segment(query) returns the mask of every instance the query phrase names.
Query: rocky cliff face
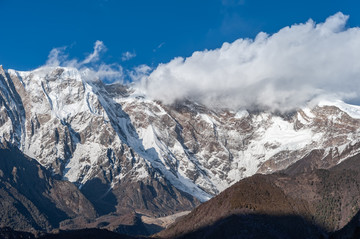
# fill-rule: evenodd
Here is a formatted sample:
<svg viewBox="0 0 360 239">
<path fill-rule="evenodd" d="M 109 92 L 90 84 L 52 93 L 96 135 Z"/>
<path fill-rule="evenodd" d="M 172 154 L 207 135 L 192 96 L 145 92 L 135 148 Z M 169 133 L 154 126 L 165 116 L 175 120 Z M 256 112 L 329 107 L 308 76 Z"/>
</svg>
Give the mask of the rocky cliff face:
<svg viewBox="0 0 360 239">
<path fill-rule="evenodd" d="M 99 214 L 131 209 L 144 214 L 159 216 L 193 208 L 199 201 L 205 201 L 219 193 L 239 180 L 257 173 L 269 173 L 283 170 L 297 162 L 305 163 L 307 158 L 311 157 L 311 163 L 306 163 L 307 168 L 328 168 L 359 152 L 358 141 L 360 121 L 360 108 L 339 102 L 324 102 L 314 107 L 303 108 L 289 114 L 279 114 L 259 112 L 220 110 L 209 109 L 195 102 L 183 101 L 170 106 L 149 99 L 135 88 L 118 84 L 106 85 L 95 79 L 91 79 L 84 73 L 71 68 L 42 68 L 29 72 L 22 72 L 0 69 L 0 142 L 14 145 L 27 155 L 33 158 L 60 178 L 74 182 L 94 205 Z"/>
<path fill-rule="evenodd" d="M 11 71 L 6 72 L 2 70 L 0 78 L 1 82 L 1 142 L 8 142 L 16 146 L 26 154 L 38 160 L 40 164 L 49 169 L 57 176 L 75 183 L 91 201 L 100 215 L 125 209 L 135 209 L 153 215 L 161 215 L 192 208 L 199 203 L 197 199 L 173 186 L 158 168 L 151 166 L 149 153 L 142 146 L 128 115 L 122 110 L 122 106 L 113 100 L 103 84 L 98 81 L 85 81 L 77 70 L 60 68 L 53 69 L 38 69 L 37 71 L 24 73 Z"/>
<path fill-rule="evenodd" d="M 37 230 L 49 230 L 59 227 L 59 223 L 66 219 L 80 217 L 89 220 L 96 218 L 96 212 L 93 206 L 78 189 L 75 185 L 67 181 L 59 180 L 55 179 L 47 170 L 34 160 L 29 158 L 24 155 L 15 147 L 4 147 L 3 144 L 0 148 L 0 195 L 1 199 L 0 206 L 0 225 L 26 231 Z"/>
</svg>

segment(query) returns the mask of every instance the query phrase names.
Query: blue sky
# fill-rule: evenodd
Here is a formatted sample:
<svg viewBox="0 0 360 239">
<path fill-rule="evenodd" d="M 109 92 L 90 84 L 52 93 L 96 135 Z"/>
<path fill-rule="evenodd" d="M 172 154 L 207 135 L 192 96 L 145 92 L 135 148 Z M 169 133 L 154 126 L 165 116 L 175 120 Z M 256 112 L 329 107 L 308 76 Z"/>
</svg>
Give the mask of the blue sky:
<svg viewBox="0 0 360 239">
<path fill-rule="evenodd" d="M 317 22 L 322 22 L 329 16 L 339 11 L 350 16 L 347 26 L 360 26 L 359 1 L 351 0 L 333 1 L 329 0 L 325 1 L 304 0 L 300 1 L 276 0 L 166 0 L 86 0 L 0 0 L 0 20 L 1 24 L 0 39 L 0 63 L 6 68 L 11 68 L 21 70 L 30 70 L 45 64 L 49 53 L 53 48 L 66 46 L 70 58 L 82 59 L 93 50 L 93 46 L 96 40 L 102 40 L 108 50 L 102 56 L 103 61 L 109 63 L 117 62 L 127 69 L 143 64 L 155 67 L 162 62 L 168 62 L 176 56 L 189 57 L 194 51 L 221 47 L 223 42 L 232 42 L 239 38 L 254 38 L 258 32 L 263 31 L 271 34 L 286 26 L 305 22 L 310 18 Z M 128 52 L 129 60 L 124 61 L 124 52 Z"/>
</svg>

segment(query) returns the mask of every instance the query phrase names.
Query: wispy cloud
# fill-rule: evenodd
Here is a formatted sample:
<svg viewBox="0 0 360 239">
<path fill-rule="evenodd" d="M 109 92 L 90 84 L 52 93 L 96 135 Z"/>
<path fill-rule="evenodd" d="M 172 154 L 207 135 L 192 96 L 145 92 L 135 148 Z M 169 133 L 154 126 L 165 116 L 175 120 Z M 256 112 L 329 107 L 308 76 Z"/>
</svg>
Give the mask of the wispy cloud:
<svg viewBox="0 0 360 239">
<path fill-rule="evenodd" d="M 95 43 L 93 52 L 86 57 L 80 64 L 84 65 L 89 63 L 98 61 L 99 59 L 99 54 L 102 52 L 106 51 L 106 48 L 103 42 L 98 40 Z"/>
<path fill-rule="evenodd" d="M 154 50 L 153 48 L 153 52 L 155 52 L 162 47 L 164 47 L 162 46 L 166 43 L 164 42 L 160 43 Z"/>
<path fill-rule="evenodd" d="M 116 63 L 108 64 L 100 61 L 100 54 L 107 50 L 103 42 L 98 40 L 94 45 L 93 52 L 86 56 L 84 60 L 70 59 L 66 53 L 66 47 L 53 48 L 49 54 L 48 59 L 46 63 L 43 67 L 55 67 L 59 66 L 66 67 L 72 67 L 78 69 L 89 80 L 99 79 L 103 80 L 116 81 L 123 81 L 124 77 L 124 72 L 122 66 Z"/>
<path fill-rule="evenodd" d="M 131 52 L 127 51 L 126 53 L 125 51 L 122 55 L 122 61 L 127 61 L 135 57 L 136 57 L 136 53 L 135 52 Z"/>
<path fill-rule="evenodd" d="M 355 98 L 360 99 L 360 62 L 359 58 L 360 46 L 360 28 L 345 28 L 348 17 L 340 12 L 328 18 L 324 23 L 317 24 L 311 20 L 303 24 L 297 24 L 284 28 L 272 35 L 260 32 L 255 39 L 239 39 L 232 43 L 224 43 L 222 47 L 218 49 L 195 52 L 188 58 L 177 57 L 168 63 L 159 65 L 150 75 L 142 80 L 141 85 L 148 96 L 166 103 L 172 103 L 177 100 L 187 98 L 203 103 L 211 107 L 246 108 L 257 107 L 285 111 L 301 106 L 313 98 L 326 95 L 335 95 L 340 98 Z"/>
<path fill-rule="evenodd" d="M 51 50 L 48 56 L 48 58 L 46 64 L 48 66 L 59 66 L 61 63 L 62 62 L 66 61 L 67 57 L 68 56 L 64 54 L 64 52 L 66 49 L 66 47 L 58 47 L 60 48 L 55 48 Z"/>
</svg>

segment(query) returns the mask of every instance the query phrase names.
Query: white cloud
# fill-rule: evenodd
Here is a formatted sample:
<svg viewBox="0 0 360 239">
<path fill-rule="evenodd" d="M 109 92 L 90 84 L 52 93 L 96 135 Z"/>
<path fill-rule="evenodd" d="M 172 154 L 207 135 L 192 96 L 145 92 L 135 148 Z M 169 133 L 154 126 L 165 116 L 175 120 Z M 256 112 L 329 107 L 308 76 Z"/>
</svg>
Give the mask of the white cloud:
<svg viewBox="0 0 360 239">
<path fill-rule="evenodd" d="M 99 63 L 100 59 L 100 54 L 106 50 L 106 48 L 103 42 L 99 40 L 95 42 L 93 52 L 86 56 L 84 60 L 80 61 L 76 59 L 69 60 L 67 55 L 65 53 L 66 47 L 55 48 L 51 50 L 46 63 L 45 67 L 57 67 L 55 66 L 70 67 L 76 68 L 89 80 L 98 79 L 112 81 L 123 81 L 124 77 L 123 69 L 120 65 L 115 63 L 111 64 L 107 64 L 102 62 Z"/>
<path fill-rule="evenodd" d="M 141 85 L 148 96 L 170 104 L 177 100 L 188 98 L 213 107 L 244 108 L 258 107 L 284 111 L 298 107 L 319 96 L 330 95 L 342 98 L 360 98 L 360 28 L 345 28 L 348 16 L 338 13 L 328 18 L 324 23 L 317 24 L 310 20 L 303 24 L 297 24 L 284 28 L 272 35 L 260 32 L 255 39 L 239 39 L 232 43 L 225 43 L 219 49 L 194 52 L 191 56 L 185 59 L 180 57 L 174 59 L 168 63 L 159 65 L 150 75 L 142 80 Z"/>
<path fill-rule="evenodd" d="M 128 72 L 128 74 L 130 78 L 133 82 L 140 83 L 145 81 L 152 69 L 147 65 L 139 65 L 132 70 Z M 139 87 L 142 88 L 144 87 Z"/>
<path fill-rule="evenodd" d="M 47 66 L 59 66 L 62 61 L 66 60 L 67 56 L 62 53 L 65 51 L 66 47 L 61 47 L 59 48 L 55 48 L 51 50 L 48 56 L 48 59 L 46 63 Z"/>
<path fill-rule="evenodd" d="M 81 63 L 82 64 L 87 64 L 93 62 L 95 62 L 99 60 L 99 55 L 101 52 L 106 50 L 106 48 L 103 42 L 98 40 L 95 43 L 94 47 L 94 51 L 85 58 Z"/>
<path fill-rule="evenodd" d="M 131 52 L 127 51 L 126 53 L 125 51 L 122 55 L 122 61 L 127 61 L 135 57 L 136 57 L 136 53 L 135 52 Z"/>
</svg>

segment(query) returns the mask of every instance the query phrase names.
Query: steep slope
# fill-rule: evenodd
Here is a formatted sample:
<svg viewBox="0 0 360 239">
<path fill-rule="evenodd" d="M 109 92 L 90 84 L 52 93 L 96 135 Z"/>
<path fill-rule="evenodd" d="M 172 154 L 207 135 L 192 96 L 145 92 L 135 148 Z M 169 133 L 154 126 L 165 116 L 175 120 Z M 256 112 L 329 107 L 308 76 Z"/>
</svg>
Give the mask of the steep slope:
<svg viewBox="0 0 360 239">
<path fill-rule="evenodd" d="M 175 238 L 179 237 L 190 238 L 215 238 L 221 232 L 227 233 L 229 238 L 236 235 L 253 236 L 258 236 L 268 233 L 276 238 L 318 238 L 328 232 L 333 232 L 342 228 L 353 218 L 360 208 L 359 198 L 360 194 L 360 155 L 357 155 L 328 170 L 322 169 L 294 175 L 281 174 L 277 173 L 269 175 L 257 175 L 241 180 L 212 199 L 198 207 L 189 214 L 180 219 L 165 230 L 159 233 L 157 237 L 166 238 Z M 353 223 L 352 229 L 343 229 L 353 234 L 358 222 L 356 216 Z M 264 229 L 258 231 L 263 225 Z"/>
<path fill-rule="evenodd" d="M 77 184 L 94 205 L 99 214 L 106 214 L 112 212 L 120 212 L 124 209 L 138 210 L 145 214 L 162 215 L 193 208 L 199 201 L 185 192 L 180 191 L 169 182 L 156 167 L 152 167 L 153 155 L 144 150 L 127 114 L 122 110 L 120 105 L 113 101 L 106 90 L 104 85 L 99 80 L 86 81 L 86 74 L 75 69 L 61 68 L 41 69 L 31 72 L 1 71 L 0 77 L 2 85 L 1 92 L 2 113 L 1 122 L 1 142 L 7 141 L 18 147 L 26 154 L 37 159 L 44 166 L 65 180 L 69 180 Z"/>
<path fill-rule="evenodd" d="M 51 174 L 34 160 L 23 155 L 23 153 L 14 147 L 6 148 L 3 144 L 0 149 L 0 224 L 14 229 L 27 231 L 36 230 L 48 230 L 59 227 L 59 223 L 66 219 L 80 217 L 88 219 L 95 219 L 96 213 L 92 205 L 77 188 L 76 186 L 69 182 L 54 179 Z"/>
<path fill-rule="evenodd" d="M 304 108 L 290 114 L 277 115 L 272 113 L 260 112 L 249 112 L 245 110 L 235 112 L 224 109 L 212 110 L 193 102 L 186 101 L 170 106 L 166 106 L 140 96 L 136 92 L 128 97 L 118 97 L 114 100 L 120 103 L 129 116 L 141 139 L 146 149 L 151 149 L 156 151 L 162 163 L 168 167 L 170 171 L 189 179 L 205 191 L 212 195 L 216 195 L 239 180 L 257 173 L 270 173 L 285 169 L 301 159 L 306 158 L 315 150 L 320 150 L 318 154 L 311 156 L 315 168 L 328 168 L 359 152 L 358 136 L 360 123 L 359 116 L 356 112 L 360 112 L 358 107 L 345 104 L 341 102 L 323 102 L 319 105 L 311 108 Z"/>
<path fill-rule="evenodd" d="M 250 235 L 245 233 L 244 238 L 254 236 L 250 234 L 257 231 L 265 225 L 267 225 L 260 233 L 269 233 L 271 236 L 270 230 L 266 230 L 267 227 L 276 232 L 277 225 L 284 221 L 290 220 L 292 215 L 294 220 L 288 225 L 294 225 L 299 221 L 296 215 L 309 215 L 309 206 L 307 202 L 290 197 L 283 192 L 283 190 L 274 184 L 269 176 L 260 175 L 256 175 L 249 178 L 243 179 L 215 197 L 201 205 L 157 235 L 158 237 L 163 238 L 191 237 L 194 238 L 216 238 L 216 235 L 212 235 L 209 231 L 215 232 L 220 231 L 225 232 L 231 230 L 233 235 L 226 235 L 230 238 L 238 234 L 243 234 L 243 231 L 249 231 Z M 317 238 L 317 230 L 312 230 L 309 234 L 302 235 L 302 238 L 310 238 L 311 234 L 315 234 L 314 238 Z M 293 231 L 294 227 L 289 227 L 290 231 Z M 301 232 L 301 230 L 296 230 L 295 234 Z M 303 225 L 311 225 L 304 222 Z M 242 222 L 244 219 L 248 224 Z M 273 224 L 268 222 L 276 222 Z"/>
<path fill-rule="evenodd" d="M 299 167 L 304 171 L 314 168 L 329 168 L 359 152 L 360 108 L 339 102 L 324 102 L 316 106 L 303 108 L 289 114 L 277 114 L 266 112 L 253 112 L 242 110 L 236 112 L 225 109 L 209 109 L 195 102 L 183 101 L 169 106 L 147 98 L 134 86 L 125 86 L 120 84 L 106 85 L 92 76 L 90 71 L 79 71 L 73 68 L 59 67 L 44 67 L 28 72 L 0 69 L 0 142 L 9 142 L 61 178 L 75 183 L 92 203 L 99 215 L 133 211 L 150 216 L 163 216 L 191 209 L 201 201 L 205 201 L 242 179 L 258 173 L 271 173 L 285 169 L 297 162 L 304 164 L 311 157 L 307 167 Z"/>
<path fill-rule="evenodd" d="M 355 239 L 360 238 L 360 210 L 351 220 L 348 224 L 339 230 L 331 234 L 329 238 L 332 239 Z"/>
</svg>

